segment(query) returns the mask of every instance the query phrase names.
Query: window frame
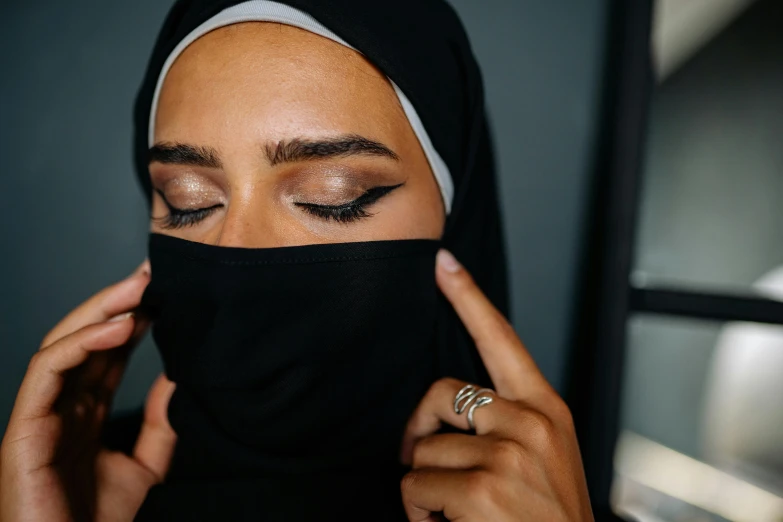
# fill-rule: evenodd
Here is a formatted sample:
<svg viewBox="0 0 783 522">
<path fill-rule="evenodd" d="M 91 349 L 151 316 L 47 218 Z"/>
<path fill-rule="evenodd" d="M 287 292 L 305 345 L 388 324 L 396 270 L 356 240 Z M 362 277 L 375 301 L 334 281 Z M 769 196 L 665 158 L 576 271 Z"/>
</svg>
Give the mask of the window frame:
<svg viewBox="0 0 783 522">
<path fill-rule="evenodd" d="M 721 321 L 748 321 L 771 324 L 783 324 L 783 302 L 765 298 L 674 287 L 650 285 L 642 288 L 633 286 L 632 278 L 642 179 L 642 163 L 650 102 L 656 83 L 652 59 L 651 40 L 654 0 L 609 0 L 601 107 L 592 173 L 590 196 L 581 252 L 582 268 L 578 276 L 564 397 L 572 411 L 596 520 L 621 520 L 611 512 L 610 495 L 614 474 L 614 455 L 618 435 L 623 375 L 626 352 L 628 320 L 637 314 L 651 314 Z"/>
</svg>

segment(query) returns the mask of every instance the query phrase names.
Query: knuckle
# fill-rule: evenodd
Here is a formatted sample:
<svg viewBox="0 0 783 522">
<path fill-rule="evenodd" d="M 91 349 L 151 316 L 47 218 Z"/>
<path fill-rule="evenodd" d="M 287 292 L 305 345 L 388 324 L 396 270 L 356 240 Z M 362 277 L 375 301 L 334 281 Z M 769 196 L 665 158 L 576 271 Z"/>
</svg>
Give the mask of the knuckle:
<svg viewBox="0 0 783 522">
<path fill-rule="evenodd" d="M 497 479 L 487 471 L 479 470 L 468 474 L 466 478 L 466 488 L 465 495 L 470 504 L 477 508 L 487 508 L 494 505 L 497 494 Z"/>
<path fill-rule="evenodd" d="M 574 423 L 572 413 L 569 407 L 561 397 L 555 395 L 549 406 L 550 416 L 555 422 L 569 429 L 573 429 Z"/>
<path fill-rule="evenodd" d="M 496 467 L 503 469 L 509 469 L 516 472 L 521 471 L 526 466 L 526 461 L 523 447 L 518 442 L 508 439 L 500 439 L 495 443 L 493 451 L 493 462 Z"/>
<path fill-rule="evenodd" d="M 412 463 L 415 468 L 426 462 L 428 457 L 431 453 L 433 446 L 433 440 L 429 437 L 425 437 L 414 444 L 412 455 Z"/>
<path fill-rule="evenodd" d="M 42 349 L 47 347 L 54 343 L 57 339 L 56 340 L 54 336 L 55 334 L 55 329 L 52 329 L 45 335 L 41 342 L 38 349 Z"/>
<path fill-rule="evenodd" d="M 421 482 L 421 478 L 420 474 L 415 471 L 412 471 L 403 476 L 400 483 L 400 489 L 403 496 L 404 497 L 408 496 L 415 489 L 419 486 Z"/>
<path fill-rule="evenodd" d="M 443 395 L 451 394 L 460 383 L 455 378 L 445 377 L 434 382 L 431 386 L 426 396 L 430 398 L 440 397 Z"/>
<path fill-rule="evenodd" d="M 480 327 L 481 331 L 485 332 L 485 338 L 482 340 L 486 343 L 505 343 L 522 344 L 518 336 L 513 327 L 500 312 L 493 310 L 492 312 L 485 315 L 481 320 L 482 323 Z"/>
<path fill-rule="evenodd" d="M 28 373 L 34 373 L 38 371 L 41 367 L 43 363 L 42 362 L 44 358 L 44 352 L 39 351 L 33 354 L 30 359 L 28 363 Z"/>
<path fill-rule="evenodd" d="M 526 410 L 523 415 L 523 427 L 525 439 L 534 447 L 540 449 L 546 448 L 552 445 L 555 429 L 553 422 L 544 414 L 536 410 Z"/>
</svg>

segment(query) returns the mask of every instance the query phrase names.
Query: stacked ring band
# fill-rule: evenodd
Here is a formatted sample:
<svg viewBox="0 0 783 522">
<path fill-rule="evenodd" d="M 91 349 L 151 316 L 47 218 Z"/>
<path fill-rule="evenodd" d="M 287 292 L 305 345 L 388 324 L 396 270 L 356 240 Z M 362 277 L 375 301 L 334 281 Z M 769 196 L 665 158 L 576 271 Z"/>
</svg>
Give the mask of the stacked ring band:
<svg viewBox="0 0 783 522">
<path fill-rule="evenodd" d="M 474 417 L 474 413 L 476 409 L 487 405 L 493 402 L 493 398 L 482 394 L 491 393 L 495 393 L 492 389 L 486 388 L 480 388 L 469 384 L 460 389 L 455 397 L 453 406 L 455 414 L 462 414 L 467 410 L 467 418 L 469 427 L 475 431 Z"/>
</svg>

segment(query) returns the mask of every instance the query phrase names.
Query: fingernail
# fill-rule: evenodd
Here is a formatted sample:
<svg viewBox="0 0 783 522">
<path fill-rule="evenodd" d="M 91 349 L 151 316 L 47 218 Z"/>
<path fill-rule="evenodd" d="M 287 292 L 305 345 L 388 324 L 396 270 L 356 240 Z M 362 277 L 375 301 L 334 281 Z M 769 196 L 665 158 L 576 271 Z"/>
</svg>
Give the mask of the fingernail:
<svg viewBox="0 0 783 522">
<path fill-rule="evenodd" d="M 149 259 L 145 259 L 133 272 L 130 277 L 133 277 L 142 274 L 146 276 L 150 276 L 151 271 Z"/>
<path fill-rule="evenodd" d="M 455 273 L 459 271 L 461 267 L 461 265 L 453 255 L 448 251 L 444 249 L 440 249 L 437 254 L 436 259 L 437 264 L 446 271 L 450 273 Z"/>
<path fill-rule="evenodd" d="M 120 322 L 128 319 L 134 316 L 134 312 L 125 312 L 127 313 L 120 314 L 113 317 L 108 320 L 107 322 Z"/>
<path fill-rule="evenodd" d="M 151 276 L 151 267 L 149 259 L 145 259 L 139 267 L 138 270 L 143 274 L 147 276 Z"/>
</svg>

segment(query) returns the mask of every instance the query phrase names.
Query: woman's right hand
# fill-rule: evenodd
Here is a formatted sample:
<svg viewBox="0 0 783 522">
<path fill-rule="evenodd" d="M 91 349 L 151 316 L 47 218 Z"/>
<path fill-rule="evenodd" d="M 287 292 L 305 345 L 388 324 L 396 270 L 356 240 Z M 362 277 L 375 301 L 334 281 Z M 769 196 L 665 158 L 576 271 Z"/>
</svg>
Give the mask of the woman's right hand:
<svg viewBox="0 0 783 522">
<path fill-rule="evenodd" d="M 145 262 L 128 278 L 96 294 L 65 317 L 45 338 L 38 352 L 33 356 L 19 391 L 0 449 L 0 522 L 41 521 L 53 522 L 78 521 L 132 521 L 150 487 L 162 480 L 168 469 L 176 438 L 168 422 L 166 412 L 174 385 L 162 376 L 153 384 L 147 399 L 143 425 L 132 456 L 102 448 L 100 442 L 102 427 L 110 408 L 111 400 L 121 380 L 131 349 L 147 328 L 147 321 L 130 313 L 139 305 L 142 294 L 150 279 L 149 264 Z"/>
</svg>

